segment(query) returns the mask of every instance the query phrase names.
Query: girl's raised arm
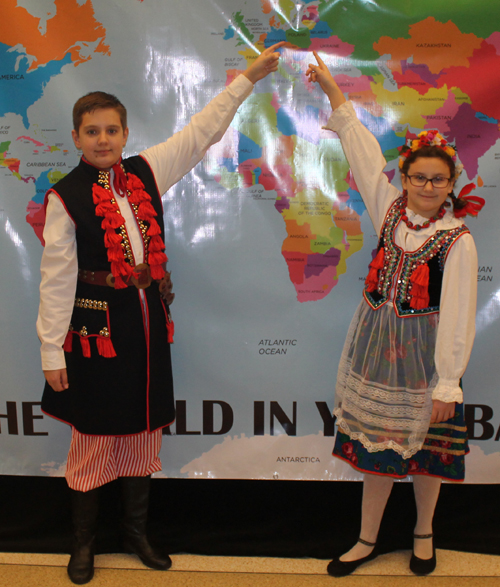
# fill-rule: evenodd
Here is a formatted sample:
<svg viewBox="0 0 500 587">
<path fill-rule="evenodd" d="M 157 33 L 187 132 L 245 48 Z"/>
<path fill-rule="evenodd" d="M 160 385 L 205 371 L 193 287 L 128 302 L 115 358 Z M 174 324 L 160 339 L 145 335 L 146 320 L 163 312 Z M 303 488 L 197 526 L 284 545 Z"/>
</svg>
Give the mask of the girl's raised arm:
<svg viewBox="0 0 500 587">
<path fill-rule="evenodd" d="M 346 101 L 345 97 L 325 64 L 316 51 L 312 51 L 317 61 L 317 65 L 310 63 L 305 75 L 309 77 L 309 82 L 317 82 L 328 97 L 330 101 L 333 111 Z"/>
</svg>

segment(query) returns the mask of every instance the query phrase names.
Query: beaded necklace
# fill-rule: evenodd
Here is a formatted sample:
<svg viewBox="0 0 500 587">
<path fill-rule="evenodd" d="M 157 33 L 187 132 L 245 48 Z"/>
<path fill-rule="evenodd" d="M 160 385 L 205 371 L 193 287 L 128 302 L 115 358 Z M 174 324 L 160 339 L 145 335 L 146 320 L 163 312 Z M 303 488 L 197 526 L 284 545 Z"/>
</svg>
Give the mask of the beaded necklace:
<svg viewBox="0 0 500 587">
<path fill-rule="evenodd" d="M 422 224 L 414 225 L 408 218 L 406 214 L 407 200 L 407 196 L 403 194 L 401 198 L 399 207 L 401 214 L 401 219 L 404 221 L 408 228 L 417 231 L 424 229 L 430 226 L 431 223 L 435 223 L 439 219 L 443 218 L 446 212 L 444 202 L 440 207 L 437 214 L 427 220 Z"/>
</svg>

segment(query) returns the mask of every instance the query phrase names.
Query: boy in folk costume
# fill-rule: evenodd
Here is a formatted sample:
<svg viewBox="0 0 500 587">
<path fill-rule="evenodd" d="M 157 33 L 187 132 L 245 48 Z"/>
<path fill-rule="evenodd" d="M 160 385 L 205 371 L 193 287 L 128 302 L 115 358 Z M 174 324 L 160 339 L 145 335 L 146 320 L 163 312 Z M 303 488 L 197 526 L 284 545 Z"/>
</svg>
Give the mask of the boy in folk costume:
<svg viewBox="0 0 500 587">
<path fill-rule="evenodd" d="M 169 557 L 152 549 L 145 534 L 151 473 L 162 470 L 159 456 L 163 428 L 172 423 L 175 417 L 170 353 L 173 331 L 168 305 L 172 302 L 171 283 L 166 268 L 163 215 L 161 196 L 195 166 L 210 146 L 221 139 L 241 103 L 251 94 L 253 84 L 278 68 L 280 42 L 265 50 L 254 63 L 189 122 L 188 126 L 165 142 L 141 152 L 138 156 L 121 159 L 129 133 L 124 106 L 112 95 L 95 91 L 78 100 L 73 110 L 73 141 L 83 154 L 80 164 L 48 192 L 46 202 L 45 247 L 41 265 L 40 308 L 36 327 L 41 341 L 42 365 L 46 381 L 42 402 L 42 411 L 73 426 L 65 477 L 72 492 L 72 513 L 75 532 L 75 544 L 67 570 L 72 582 L 82 584 L 92 579 L 99 486 L 120 477 L 123 491 L 125 546 L 151 568 L 166 570 L 172 565 Z"/>
</svg>

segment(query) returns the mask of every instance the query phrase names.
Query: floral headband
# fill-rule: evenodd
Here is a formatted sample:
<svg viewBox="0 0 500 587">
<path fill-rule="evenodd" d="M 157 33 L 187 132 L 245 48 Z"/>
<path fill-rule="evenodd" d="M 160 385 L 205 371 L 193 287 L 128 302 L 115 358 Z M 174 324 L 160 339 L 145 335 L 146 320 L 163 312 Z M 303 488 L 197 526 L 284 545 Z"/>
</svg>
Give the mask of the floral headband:
<svg viewBox="0 0 500 587">
<path fill-rule="evenodd" d="M 403 167 L 405 160 L 409 157 L 411 153 L 425 147 L 435 146 L 441 148 L 452 159 L 455 164 L 456 173 L 455 174 L 455 180 L 460 175 L 463 169 L 463 165 L 455 162 L 457 162 L 457 158 L 456 149 L 450 145 L 440 133 L 434 130 L 423 131 L 418 134 L 418 138 L 409 141 L 409 145 L 404 145 L 401 150 L 399 165 L 400 170 Z"/>
</svg>

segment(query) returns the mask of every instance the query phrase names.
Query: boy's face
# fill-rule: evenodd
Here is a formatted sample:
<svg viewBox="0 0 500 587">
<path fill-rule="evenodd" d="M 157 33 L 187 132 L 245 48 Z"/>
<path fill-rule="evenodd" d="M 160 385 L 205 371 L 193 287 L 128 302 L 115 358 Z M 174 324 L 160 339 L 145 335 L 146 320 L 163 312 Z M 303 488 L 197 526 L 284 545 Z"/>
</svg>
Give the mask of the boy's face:
<svg viewBox="0 0 500 587">
<path fill-rule="evenodd" d="M 72 136 L 76 147 L 82 150 L 84 156 L 89 163 L 100 169 L 110 169 L 114 164 L 118 162 L 121 156 L 127 140 L 129 132 L 128 128 L 123 129 L 118 112 L 112 108 L 99 109 L 89 113 L 85 113 L 82 118 L 82 122 L 78 131 L 72 130 Z"/>
</svg>

